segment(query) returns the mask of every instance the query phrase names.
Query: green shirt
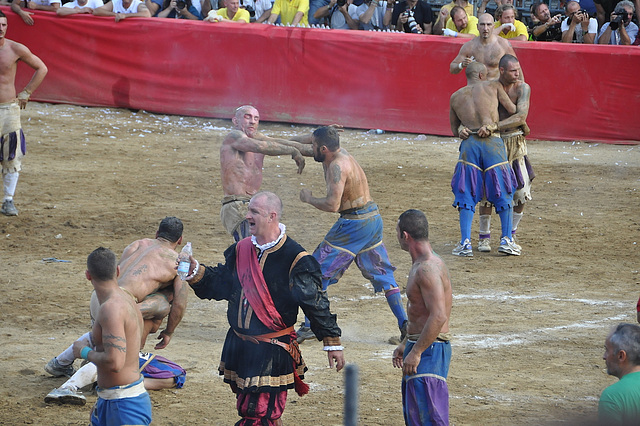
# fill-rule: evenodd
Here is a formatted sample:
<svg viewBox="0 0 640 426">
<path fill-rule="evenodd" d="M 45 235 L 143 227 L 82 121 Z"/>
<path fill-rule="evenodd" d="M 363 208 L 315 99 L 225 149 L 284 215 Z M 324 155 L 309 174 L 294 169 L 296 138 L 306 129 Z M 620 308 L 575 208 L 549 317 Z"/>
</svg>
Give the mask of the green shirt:
<svg viewBox="0 0 640 426">
<path fill-rule="evenodd" d="M 600 424 L 613 425 L 636 425 L 640 424 L 640 372 L 625 374 L 618 382 L 611 385 L 604 390 L 601 395 L 598 408 L 599 420 Z"/>
</svg>

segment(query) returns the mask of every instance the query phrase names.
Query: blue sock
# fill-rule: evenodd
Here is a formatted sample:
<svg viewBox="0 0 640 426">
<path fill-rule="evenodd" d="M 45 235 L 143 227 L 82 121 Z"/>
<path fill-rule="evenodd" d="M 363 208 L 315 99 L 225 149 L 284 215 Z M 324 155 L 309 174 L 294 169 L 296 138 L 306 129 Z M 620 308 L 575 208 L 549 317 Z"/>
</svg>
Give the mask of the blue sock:
<svg viewBox="0 0 640 426">
<path fill-rule="evenodd" d="M 498 213 L 501 221 L 501 230 L 502 234 L 501 237 L 505 237 L 512 238 L 512 207 L 509 208 L 505 209 Z"/>
<path fill-rule="evenodd" d="M 389 305 L 391 310 L 397 319 L 398 323 L 398 327 L 401 328 L 404 323 L 408 319 L 404 309 L 399 288 L 395 287 L 385 292 L 385 296 Z"/>
<path fill-rule="evenodd" d="M 471 240 L 471 231 L 474 212 L 470 209 L 463 208 L 459 208 L 459 216 L 461 236 L 461 244 L 466 239 Z"/>
</svg>

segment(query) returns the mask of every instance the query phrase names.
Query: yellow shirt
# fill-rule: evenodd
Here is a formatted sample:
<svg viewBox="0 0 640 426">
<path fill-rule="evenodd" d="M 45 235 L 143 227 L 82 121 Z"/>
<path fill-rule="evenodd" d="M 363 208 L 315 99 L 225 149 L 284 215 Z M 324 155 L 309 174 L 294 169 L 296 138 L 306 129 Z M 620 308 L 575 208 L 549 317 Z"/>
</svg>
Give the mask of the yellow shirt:
<svg viewBox="0 0 640 426">
<path fill-rule="evenodd" d="M 520 20 L 514 20 L 514 24 L 516 28 L 516 31 L 509 31 L 506 35 L 501 31 L 499 34 L 500 37 L 507 39 L 511 39 L 520 35 L 524 35 L 528 41 L 529 35 L 526 27 Z M 499 21 L 494 24 L 495 29 L 502 25 Z"/>
<path fill-rule="evenodd" d="M 308 24 L 309 0 L 275 0 L 271 13 L 276 15 L 280 15 L 281 23 L 284 24 L 291 24 L 295 16 L 298 12 L 302 12 L 304 14 L 299 24 L 309 25 Z"/>
<path fill-rule="evenodd" d="M 240 20 L 244 21 L 247 23 L 251 22 L 250 21 L 250 14 L 246 9 L 240 8 L 238 10 L 235 14 L 233 18 L 234 19 L 230 19 L 227 14 L 227 8 L 217 9 L 217 14 L 221 16 L 225 19 L 229 19 L 233 21 L 240 21 Z"/>
<path fill-rule="evenodd" d="M 450 17 L 447 21 L 446 28 L 450 29 L 450 30 L 465 34 L 472 34 L 479 37 L 479 32 L 477 28 L 478 19 L 474 16 L 468 16 L 468 22 L 466 27 L 462 31 L 458 31 L 452 19 Z"/>
<path fill-rule="evenodd" d="M 464 8 L 466 12 L 469 17 L 474 16 L 473 9 L 473 4 L 469 3 Z M 441 9 L 447 9 L 450 14 L 451 9 L 456 6 L 455 1 L 452 1 L 452 2 L 442 6 Z M 438 12 L 438 17 L 435 23 L 439 22 L 440 18 L 440 14 Z"/>
</svg>

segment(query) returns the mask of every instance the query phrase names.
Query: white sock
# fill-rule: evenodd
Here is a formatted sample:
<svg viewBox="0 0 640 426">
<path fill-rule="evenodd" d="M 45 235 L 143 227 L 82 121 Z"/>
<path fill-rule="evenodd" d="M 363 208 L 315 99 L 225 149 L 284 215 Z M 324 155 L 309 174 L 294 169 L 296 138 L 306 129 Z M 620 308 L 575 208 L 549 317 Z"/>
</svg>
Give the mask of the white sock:
<svg viewBox="0 0 640 426">
<path fill-rule="evenodd" d="M 73 353 L 73 345 L 71 345 L 60 354 L 56 357 L 59 364 L 63 366 L 67 366 L 71 365 L 74 361 L 75 357 Z M 86 342 L 89 346 L 93 347 L 94 346 L 91 339 L 91 332 L 87 332 L 78 339 L 78 341 Z"/>
<path fill-rule="evenodd" d="M 518 227 L 518 225 L 523 216 L 523 213 L 518 213 L 514 211 L 513 213 L 512 226 L 512 233 L 515 233 Z"/>
<path fill-rule="evenodd" d="M 12 172 L 4 175 L 3 178 L 4 196 L 3 201 L 12 200 L 14 195 L 18 180 L 19 174 L 18 172 Z"/>
<path fill-rule="evenodd" d="M 479 215 L 479 233 L 481 237 L 486 236 L 483 238 L 489 238 L 490 232 L 490 228 L 491 216 L 490 214 L 488 215 Z"/>
<path fill-rule="evenodd" d="M 97 368 L 94 363 L 89 362 L 82 367 L 68 380 L 59 388 L 68 388 L 74 391 L 77 391 L 82 388 L 91 384 L 97 380 Z"/>
</svg>

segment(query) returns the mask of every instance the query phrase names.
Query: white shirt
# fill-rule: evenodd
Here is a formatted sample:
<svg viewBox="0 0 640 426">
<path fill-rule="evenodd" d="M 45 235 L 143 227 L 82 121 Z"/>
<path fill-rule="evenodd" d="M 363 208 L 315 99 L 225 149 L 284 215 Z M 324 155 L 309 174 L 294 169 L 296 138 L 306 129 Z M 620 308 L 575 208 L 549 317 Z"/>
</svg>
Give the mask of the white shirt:
<svg viewBox="0 0 640 426">
<path fill-rule="evenodd" d="M 241 0 L 241 6 L 252 6 L 255 11 L 255 19 L 260 18 L 265 11 L 272 8 L 272 4 L 271 0 Z"/>
<path fill-rule="evenodd" d="M 575 26 L 574 33 L 576 37 L 576 43 L 584 43 L 582 28 L 581 22 Z M 597 34 L 597 30 L 598 26 L 596 18 L 590 18 L 587 32 L 590 34 Z M 568 18 L 561 22 L 561 30 L 563 33 L 569 29 Z"/>
<path fill-rule="evenodd" d="M 32 1 L 37 4 L 40 5 L 45 6 L 49 6 L 55 3 L 61 4 L 61 0 L 25 0 L 28 1 Z"/>
<path fill-rule="evenodd" d="M 378 2 L 379 4 L 374 11 L 369 24 L 359 23 L 363 30 L 384 29 L 383 21 L 387 6 L 387 1 L 383 0 Z M 369 5 L 363 2 L 357 9 L 356 13 L 359 20 L 360 20 L 363 14 L 369 9 Z"/>
<path fill-rule="evenodd" d="M 74 1 L 69 2 L 62 5 L 62 7 L 71 8 L 81 8 L 88 7 L 92 9 L 94 9 L 103 6 L 104 4 L 102 0 L 87 0 L 87 3 L 83 6 L 82 6 L 78 4 L 78 0 L 74 0 Z"/>
<path fill-rule="evenodd" d="M 350 29 L 343 14 L 338 9 L 337 5 L 334 5 L 331 16 L 330 25 L 330 29 Z M 347 11 L 350 17 L 355 20 L 358 20 L 357 11 L 358 7 L 351 3 L 348 7 Z"/>
<path fill-rule="evenodd" d="M 138 11 L 138 6 L 143 2 L 140 0 L 133 0 L 130 6 L 126 9 L 124 8 L 123 4 L 123 0 L 112 0 L 113 8 L 113 12 L 116 13 L 137 13 Z"/>
</svg>

